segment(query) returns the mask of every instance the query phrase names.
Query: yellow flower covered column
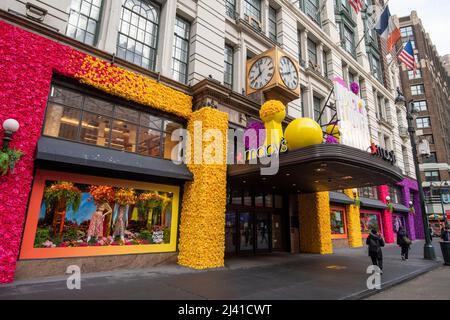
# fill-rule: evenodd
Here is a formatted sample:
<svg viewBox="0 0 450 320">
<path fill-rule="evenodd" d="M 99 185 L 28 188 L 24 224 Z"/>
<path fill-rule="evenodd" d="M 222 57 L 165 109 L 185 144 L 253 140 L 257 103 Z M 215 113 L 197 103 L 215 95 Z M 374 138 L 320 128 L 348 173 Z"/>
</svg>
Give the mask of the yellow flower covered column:
<svg viewBox="0 0 450 320">
<path fill-rule="evenodd" d="M 226 195 L 226 174 L 227 170 L 226 155 L 228 120 L 228 114 L 209 108 L 203 108 L 191 114 L 188 124 L 188 130 L 191 135 L 191 151 L 195 152 L 194 147 L 194 128 L 201 122 L 203 135 L 209 129 L 221 130 L 223 138 L 221 142 L 223 154 L 221 164 L 205 164 L 205 159 L 201 164 L 193 163 L 187 165 L 193 174 L 194 181 L 186 183 L 184 192 L 181 217 L 178 264 L 197 269 L 224 267 L 225 225 Z M 203 150 L 209 149 L 213 142 L 203 142 Z M 187 152 L 187 157 L 192 158 L 192 152 Z"/>
<path fill-rule="evenodd" d="M 359 206 L 355 205 L 347 205 L 347 221 L 348 239 L 348 243 L 350 247 L 359 247 L 363 246 L 360 219 L 360 210 Z M 344 190 L 345 194 L 352 199 L 356 198 L 355 197 L 351 189 Z"/>
<path fill-rule="evenodd" d="M 328 254 L 332 253 L 332 245 L 331 232 L 330 217 L 329 192 L 319 192 L 317 193 L 299 195 L 299 201 L 300 247 L 300 251 L 306 253 L 311 253 Z"/>
</svg>

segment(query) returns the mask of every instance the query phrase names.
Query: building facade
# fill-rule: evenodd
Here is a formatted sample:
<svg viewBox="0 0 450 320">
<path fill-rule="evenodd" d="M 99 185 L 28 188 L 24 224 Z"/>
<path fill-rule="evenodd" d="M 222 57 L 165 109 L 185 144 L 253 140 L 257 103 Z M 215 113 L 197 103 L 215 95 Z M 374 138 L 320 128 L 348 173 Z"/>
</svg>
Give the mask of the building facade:
<svg viewBox="0 0 450 320">
<path fill-rule="evenodd" d="M 427 199 L 427 208 L 430 220 L 443 223 L 444 219 L 444 213 L 450 210 L 449 188 L 450 184 L 449 168 L 450 152 L 450 79 L 446 71 L 445 62 L 440 57 L 428 34 L 424 28 L 417 13 L 413 11 L 410 16 L 399 18 L 403 42 L 412 41 L 419 66 L 416 74 L 412 71 L 408 71 L 402 66 L 401 73 L 401 78 L 406 99 L 413 102 L 419 113 L 415 122 L 416 129 L 420 135 L 419 140 L 424 148 L 419 148 L 419 158 L 422 174 L 423 184 Z"/>
<path fill-rule="evenodd" d="M 361 15 L 356 15 L 347 1 L 285 0 L 168 1 L 132 0 L 121 1 L 101 0 L 29 1 L 6 0 L 0 4 L 2 49 L 8 58 L 3 60 L 2 98 L 1 119 L 16 118 L 22 126 L 10 145 L 26 152 L 14 171 L 3 177 L 1 194 L 3 201 L 1 232 L 6 240 L 0 272 L 0 282 L 12 281 L 15 273 L 21 277 L 52 274 L 70 264 L 82 264 L 87 271 L 110 270 L 120 266 L 147 266 L 177 259 L 181 265 L 197 268 L 222 266 L 224 254 L 240 254 L 276 251 L 327 253 L 340 246 L 358 247 L 370 229 L 378 229 L 391 244 L 399 227 L 404 225 L 412 239 L 424 236 L 409 138 L 406 132 L 406 109 L 395 105 L 396 88 L 400 85 L 398 66 L 387 59 L 386 45 L 372 32 L 365 33 L 371 14 L 372 1 L 367 0 Z M 332 106 L 340 103 L 332 92 L 337 81 L 348 89 L 355 82 L 361 88 L 354 98 L 365 102 L 371 143 L 396 154 L 396 163 L 388 164 L 364 151 L 351 159 L 345 146 L 317 146 L 317 162 L 325 151 L 341 152 L 350 174 L 332 180 L 325 159 L 319 169 L 310 168 L 312 182 L 315 172 L 326 181 L 318 187 L 299 189 L 303 178 L 286 171 L 283 180 L 267 178 L 275 184 L 265 188 L 247 187 L 240 171 L 227 166 L 175 165 L 171 160 L 176 145 L 169 137 L 179 127 L 194 133 L 194 121 L 203 121 L 207 127 L 244 129 L 259 116 L 261 105 L 265 102 L 263 94 L 246 95 L 246 61 L 276 46 L 299 62 L 301 96 L 287 105 L 287 116 L 283 126 L 295 118 L 310 117 L 324 125 L 336 119 Z M 290 189 L 282 190 L 286 183 L 291 176 Z M 61 193 L 71 202 L 60 202 Z M 361 180 L 352 184 L 359 171 Z M 10 217 L 7 208 L 17 213 Z M 369 179 L 381 182 L 374 186 Z"/>
</svg>

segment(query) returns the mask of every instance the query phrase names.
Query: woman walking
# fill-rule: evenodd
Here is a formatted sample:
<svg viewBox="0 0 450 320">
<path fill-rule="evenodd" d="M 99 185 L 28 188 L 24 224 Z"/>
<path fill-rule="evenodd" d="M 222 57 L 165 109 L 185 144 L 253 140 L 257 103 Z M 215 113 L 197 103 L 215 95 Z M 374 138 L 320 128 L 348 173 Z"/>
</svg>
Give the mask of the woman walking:
<svg viewBox="0 0 450 320">
<path fill-rule="evenodd" d="M 407 236 L 406 230 L 402 227 L 401 226 L 397 234 L 397 244 L 400 246 L 401 250 L 401 257 L 403 261 L 408 260 L 409 251 L 410 249 L 411 241 Z"/>
<path fill-rule="evenodd" d="M 373 229 L 369 235 L 366 241 L 367 246 L 368 244 L 369 254 L 370 258 L 371 256 L 372 264 L 379 267 L 381 275 L 383 272 L 383 259 L 382 250 L 381 248 L 385 246 L 385 243 L 382 237 L 377 232 L 377 230 Z"/>
</svg>

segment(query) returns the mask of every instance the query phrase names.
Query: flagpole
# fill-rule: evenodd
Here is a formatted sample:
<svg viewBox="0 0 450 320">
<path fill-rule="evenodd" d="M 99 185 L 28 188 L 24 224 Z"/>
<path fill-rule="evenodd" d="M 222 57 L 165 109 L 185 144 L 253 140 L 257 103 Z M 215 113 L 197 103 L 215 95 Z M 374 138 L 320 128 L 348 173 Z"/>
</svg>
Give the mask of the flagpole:
<svg viewBox="0 0 450 320">
<path fill-rule="evenodd" d="M 381 16 L 381 13 L 380 15 L 377 19 L 376 23 L 373 25 L 367 28 L 367 29 L 364 33 L 361 39 L 360 39 L 355 47 L 355 53 L 356 51 L 356 50 L 365 38 L 369 31 L 372 31 L 374 26 L 377 23 Z M 389 1 L 390 0 L 387 0 L 384 5 L 381 11 L 382 14 L 388 5 Z M 368 7 L 369 6 L 366 6 L 366 11 Z"/>
<path fill-rule="evenodd" d="M 404 46 L 402 42 L 402 44 L 400 48 L 400 49 L 395 51 L 395 55 L 388 65 L 387 68 L 389 69 L 394 61 L 399 58 L 398 57 L 398 56 L 403 49 Z M 391 52 L 392 54 L 392 51 Z"/>
</svg>

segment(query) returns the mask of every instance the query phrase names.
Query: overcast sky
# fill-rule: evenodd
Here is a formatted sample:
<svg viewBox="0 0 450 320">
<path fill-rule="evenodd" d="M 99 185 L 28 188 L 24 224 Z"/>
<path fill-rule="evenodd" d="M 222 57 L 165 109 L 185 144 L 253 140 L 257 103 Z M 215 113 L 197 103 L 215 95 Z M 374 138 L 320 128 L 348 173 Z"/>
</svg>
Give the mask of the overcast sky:
<svg viewBox="0 0 450 320">
<path fill-rule="evenodd" d="M 440 55 L 450 54 L 450 0 L 389 0 L 389 7 L 392 15 L 403 16 L 409 15 L 411 11 L 416 10 L 424 26 L 425 30 L 429 33 L 433 43 L 437 48 Z"/>
</svg>

